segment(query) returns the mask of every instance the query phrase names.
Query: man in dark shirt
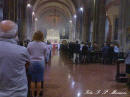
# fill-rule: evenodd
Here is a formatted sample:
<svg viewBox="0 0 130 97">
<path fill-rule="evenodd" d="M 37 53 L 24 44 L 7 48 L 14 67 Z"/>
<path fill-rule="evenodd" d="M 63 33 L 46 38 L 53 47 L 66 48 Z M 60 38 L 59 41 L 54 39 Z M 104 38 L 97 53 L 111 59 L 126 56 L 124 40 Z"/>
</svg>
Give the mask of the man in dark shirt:
<svg viewBox="0 0 130 97">
<path fill-rule="evenodd" d="M 103 64 L 107 64 L 108 62 L 108 56 L 109 48 L 109 44 L 105 43 L 104 44 L 104 45 L 102 49 L 102 52 Z"/>
<path fill-rule="evenodd" d="M 114 63 L 113 62 L 114 52 L 114 45 L 112 44 L 110 44 L 108 53 L 109 63 L 110 64 Z"/>
<path fill-rule="evenodd" d="M 77 40 L 74 46 L 74 51 L 73 62 L 75 63 L 79 63 L 79 57 L 80 49 L 80 45 Z"/>
<path fill-rule="evenodd" d="M 82 58 L 82 62 L 85 63 L 87 62 L 87 58 L 88 50 L 87 44 L 85 43 L 82 49 L 82 53 L 83 57 Z"/>
</svg>

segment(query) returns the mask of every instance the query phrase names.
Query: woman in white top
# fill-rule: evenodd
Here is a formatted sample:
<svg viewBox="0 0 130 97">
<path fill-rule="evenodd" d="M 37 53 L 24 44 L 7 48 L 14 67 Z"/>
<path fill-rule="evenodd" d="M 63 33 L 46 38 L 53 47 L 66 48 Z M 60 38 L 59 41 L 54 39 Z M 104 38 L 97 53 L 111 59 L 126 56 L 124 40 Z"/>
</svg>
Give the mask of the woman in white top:
<svg viewBox="0 0 130 97">
<path fill-rule="evenodd" d="M 31 64 L 29 68 L 29 73 L 31 77 L 31 82 L 32 80 L 31 86 L 35 86 L 34 83 L 34 82 L 38 82 L 37 85 L 38 85 L 37 87 L 41 86 L 41 82 L 43 81 L 44 75 L 44 67 L 45 63 L 46 49 L 46 44 L 42 41 L 44 41 L 44 37 L 42 32 L 38 31 L 36 32 L 35 32 L 33 37 L 33 41 L 29 43 L 27 48 L 30 55 Z M 32 87 L 32 96 L 34 96 L 34 87 Z M 38 94 L 40 93 L 40 89 L 37 89 Z"/>
</svg>

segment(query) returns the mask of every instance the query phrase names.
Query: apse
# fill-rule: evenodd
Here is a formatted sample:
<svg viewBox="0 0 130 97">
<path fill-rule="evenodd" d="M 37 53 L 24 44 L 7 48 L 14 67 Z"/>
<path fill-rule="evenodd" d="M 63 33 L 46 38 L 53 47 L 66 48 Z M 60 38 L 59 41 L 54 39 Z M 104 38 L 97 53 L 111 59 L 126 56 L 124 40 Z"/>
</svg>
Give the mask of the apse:
<svg viewBox="0 0 130 97">
<path fill-rule="evenodd" d="M 65 16 L 63 12 L 58 10 L 57 8 L 53 7 L 54 8 L 49 8 L 44 11 L 43 14 L 42 13 L 38 19 L 38 24 L 37 22 L 38 28 L 36 28 L 44 32 L 45 38 L 47 40 L 49 40 L 53 42 L 57 41 L 58 43 L 60 40 L 61 39 L 69 39 L 69 27 L 68 23 L 69 19 Z M 43 31 L 47 30 L 46 31 L 46 32 Z"/>
<path fill-rule="evenodd" d="M 74 23 L 76 23 L 73 19 L 74 14 L 76 13 L 74 4 L 73 4 L 71 0 L 37 0 L 36 2 L 32 2 L 35 4 L 32 7 L 33 18 L 31 19 L 33 20 L 32 25 L 32 33 L 28 32 L 29 34 L 33 35 L 34 32 L 38 30 L 41 30 L 44 34 L 45 40 L 50 40 L 53 42 L 57 41 L 58 42 L 65 39 L 68 40 L 75 40 L 74 38 L 76 29 L 75 31 L 76 24 Z M 52 36 L 53 34 L 53 38 L 51 38 Z M 71 21 L 73 22 L 70 22 Z"/>
</svg>

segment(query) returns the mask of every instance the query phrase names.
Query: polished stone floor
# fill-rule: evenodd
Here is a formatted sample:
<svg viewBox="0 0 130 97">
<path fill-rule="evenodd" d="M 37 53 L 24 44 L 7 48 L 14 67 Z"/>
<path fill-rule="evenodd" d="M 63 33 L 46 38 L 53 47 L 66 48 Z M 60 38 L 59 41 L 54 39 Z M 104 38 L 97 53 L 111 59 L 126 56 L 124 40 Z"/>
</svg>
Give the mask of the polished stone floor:
<svg viewBox="0 0 130 97">
<path fill-rule="evenodd" d="M 115 80 L 116 66 L 112 65 L 93 64 L 83 65 L 78 65 L 72 64 L 71 60 L 68 59 L 68 58 L 58 55 L 60 54 L 56 51 L 57 52 L 53 52 L 53 54 L 50 65 L 48 65 L 46 66 L 45 77 L 44 92 L 44 96 L 42 97 L 130 97 L 130 96 L 125 84 L 121 83 L 117 83 Z M 117 91 L 119 94 L 119 92 L 128 93 L 126 94 L 122 94 L 118 95 L 114 94 L 110 94 L 114 91 Z"/>
</svg>

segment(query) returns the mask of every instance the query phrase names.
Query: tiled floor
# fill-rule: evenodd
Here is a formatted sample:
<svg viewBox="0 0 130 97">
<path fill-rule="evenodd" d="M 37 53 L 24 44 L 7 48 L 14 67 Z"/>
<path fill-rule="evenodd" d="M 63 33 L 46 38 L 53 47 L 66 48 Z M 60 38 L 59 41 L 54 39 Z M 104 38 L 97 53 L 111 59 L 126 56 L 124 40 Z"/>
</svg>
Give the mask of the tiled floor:
<svg viewBox="0 0 130 97">
<path fill-rule="evenodd" d="M 130 95 L 129 95 L 126 87 L 125 84 L 119 83 L 118 84 L 115 80 L 116 66 L 112 65 L 93 64 L 83 65 L 75 65 L 68 59 L 59 55 L 58 52 L 55 52 L 51 60 L 51 64 L 46 67 L 45 79 L 44 90 L 44 97 L 130 97 Z M 119 95 L 111 94 L 113 90 L 117 90 L 119 92 L 123 92 L 128 93 L 123 95 L 124 94 Z M 101 93 L 97 94 L 95 94 L 99 92 Z M 101 94 L 104 93 L 106 94 Z"/>
</svg>

